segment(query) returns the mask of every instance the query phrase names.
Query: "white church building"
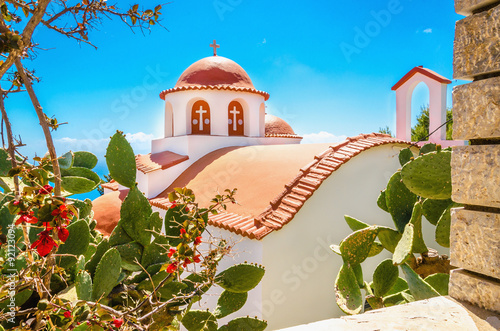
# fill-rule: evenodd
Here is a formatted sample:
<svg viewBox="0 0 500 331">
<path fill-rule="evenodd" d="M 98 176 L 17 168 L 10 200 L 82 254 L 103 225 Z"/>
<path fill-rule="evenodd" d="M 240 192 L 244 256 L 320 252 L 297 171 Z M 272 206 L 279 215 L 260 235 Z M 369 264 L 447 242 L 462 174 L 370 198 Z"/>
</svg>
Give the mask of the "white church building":
<svg viewBox="0 0 500 331">
<path fill-rule="evenodd" d="M 400 167 L 398 159 L 399 150 L 408 146 L 408 142 L 378 133 L 362 134 L 334 144 L 300 144 L 301 139 L 285 121 L 266 113 L 266 103 L 270 94 L 255 88 L 250 78 L 243 68 L 235 62 L 216 54 L 217 46 L 214 41 L 214 55 L 195 62 L 182 73 L 175 86 L 159 93 L 165 104 L 165 137 L 152 141 L 151 154 L 136 156 L 139 187 L 149 199 L 154 209 L 164 214 L 170 205 L 167 196 L 175 187 L 187 187 L 193 190 L 199 203 L 207 205 L 218 190 L 238 188 L 238 204 L 229 206 L 227 211 L 210 217 L 210 232 L 236 243 L 234 256 L 225 261 L 226 265 L 247 261 L 265 265 L 266 273 L 260 285 L 250 292 L 246 305 L 235 316 L 258 316 L 268 321 L 269 331 L 343 315 L 335 303 L 334 282 L 343 260 L 329 249 L 329 245 L 338 243 L 351 232 L 342 217 L 347 214 L 373 224 L 393 226 L 390 215 L 379 209 L 376 203 L 380 190 L 384 189 L 390 176 Z M 94 210 L 99 230 L 108 235 L 118 221 L 120 204 L 127 193 L 116 182 L 104 184 L 106 194 L 94 200 Z M 380 260 L 390 256 L 381 254 L 379 259 L 367 260 L 364 264 L 365 277 L 369 278 Z M 214 307 L 217 297 L 208 297 L 208 305 Z M 423 231 L 430 233 L 434 229 L 430 226 Z"/>
</svg>

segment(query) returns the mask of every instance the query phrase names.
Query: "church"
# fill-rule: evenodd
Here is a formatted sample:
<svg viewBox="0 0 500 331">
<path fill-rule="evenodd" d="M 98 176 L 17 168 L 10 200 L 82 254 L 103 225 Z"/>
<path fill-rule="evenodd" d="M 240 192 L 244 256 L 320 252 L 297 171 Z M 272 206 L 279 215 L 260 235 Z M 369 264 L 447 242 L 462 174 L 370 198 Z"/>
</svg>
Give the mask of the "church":
<svg viewBox="0 0 500 331">
<path fill-rule="evenodd" d="M 246 305 L 235 314 L 257 316 L 268 321 L 270 330 L 311 322 L 343 315 L 335 303 L 334 280 L 343 261 L 328 248 L 332 244 L 337 244 L 351 232 L 343 218 L 347 214 L 373 224 L 393 226 L 390 216 L 378 208 L 376 203 L 380 190 L 384 189 L 390 176 L 399 168 L 398 154 L 401 149 L 410 146 L 407 141 L 377 133 L 361 134 L 336 144 L 300 144 L 302 138 L 282 119 L 266 113 L 266 102 L 271 95 L 254 87 L 251 79 L 244 69 L 235 62 L 217 54 L 218 45 L 213 41 L 213 55 L 196 61 L 181 74 L 175 86 L 162 91 L 159 96 L 164 102 L 164 137 L 152 141 L 151 153 L 136 156 L 138 186 L 150 201 L 154 209 L 164 215 L 170 205 L 167 196 L 175 187 L 187 187 L 193 190 L 200 205 L 208 205 L 212 197 L 220 190 L 237 188 L 237 204 L 229 206 L 226 211 L 210 217 L 209 224 L 211 234 L 235 243 L 235 255 L 223 262 L 229 265 L 245 261 L 261 264 L 266 267 L 266 274 L 259 286 L 250 292 Z M 99 230 L 108 236 L 118 221 L 120 204 L 127 192 L 115 182 L 103 184 L 106 193 L 94 201 L 94 211 Z M 371 274 L 380 260 L 390 256 L 381 254 L 377 260 L 367 261 L 363 269 Z M 215 307 L 217 296 L 208 297 L 207 306 Z"/>
</svg>

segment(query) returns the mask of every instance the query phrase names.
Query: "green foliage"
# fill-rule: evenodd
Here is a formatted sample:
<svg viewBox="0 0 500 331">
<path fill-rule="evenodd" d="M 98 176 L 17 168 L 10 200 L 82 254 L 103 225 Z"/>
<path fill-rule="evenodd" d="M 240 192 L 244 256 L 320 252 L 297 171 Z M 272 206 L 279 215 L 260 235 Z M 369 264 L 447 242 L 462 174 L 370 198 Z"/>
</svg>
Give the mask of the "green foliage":
<svg viewBox="0 0 500 331">
<path fill-rule="evenodd" d="M 218 274 L 216 277 L 216 283 L 223 288 L 228 291 L 238 293 L 242 293 L 247 292 L 257 286 L 261 280 L 264 275 L 265 271 L 263 267 L 251 264 L 241 263 L 243 264 L 238 264 L 231 267 Z"/>
<path fill-rule="evenodd" d="M 415 142 L 420 141 L 424 141 L 428 140 L 429 130 L 429 106 L 421 106 L 420 113 L 417 118 L 417 122 L 411 130 L 411 140 Z M 446 140 L 453 140 L 452 136 L 453 130 L 452 131 L 453 121 L 452 110 L 447 108 L 446 117 L 447 122 L 446 127 Z"/>
<path fill-rule="evenodd" d="M 237 311 L 243 307 L 246 302 L 248 296 L 248 292 L 238 293 L 227 291 L 223 291 L 220 297 L 219 297 L 217 306 L 214 312 L 214 316 L 220 319 L 232 313 Z"/>
<path fill-rule="evenodd" d="M 130 188 L 135 187 L 136 175 L 136 166 L 135 155 L 130 145 L 122 132 L 118 131 L 112 136 L 106 151 L 106 162 L 111 176 L 115 181 L 124 186 Z"/>
<path fill-rule="evenodd" d="M 74 153 L 74 157 L 73 166 L 76 167 L 81 167 L 89 169 L 93 169 L 97 164 L 98 160 L 96 156 L 92 153 L 84 151 L 79 151 Z"/>
<path fill-rule="evenodd" d="M 71 224 L 67 228 L 69 232 L 69 236 L 65 243 L 61 245 L 57 251 L 57 254 L 68 254 L 73 256 L 61 256 L 56 259 L 56 263 L 63 268 L 68 268 L 77 263 L 78 256 L 83 255 L 87 251 L 90 239 L 90 231 L 87 223 L 83 220 L 80 220 Z"/>
<path fill-rule="evenodd" d="M 411 192 L 424 198 L 437 199 L 451 199 L 451 151 L 441 151 L 439 152 L 433 152 L 421 155 L 412 162 L 405 164 L 401 171 L 401 176 L 404 184 Z"/>
<path fill-rule="evenodd" d="M 381 126 L 378 131 L 378 132 L 383 134 L 387 134 L 391 136 L 391 137 L 393 136 L 391 131 L 389 127 L 387 126 L 383 128 Z"/>
<path fill-rule="evenodd" d="M 115 248 L 111 248 L 104 254 L 97 266 L 94 278 L 93 277 L 92 298 L 94 300 L 98 300 L 107 296 L 111 291 L 115 285 L 117 285 L 121 270 L 121 259 L 120 254 Z"/>
<path fill-rule="evenodd" d="M 215 316 L 208 311 L 192 310 L 186 314 L 182 320 L 182 323 L 188 331 L 199 331 L 204 330 L 211 331 L 215 331 L 218 329 L 218 325 Z"/>
<path fill-rule="evenodd" d="M 77 276 L 75 282 L 75 286 L 77 294 L 78 299 L 81 300 L 85 300 L 89 301 L 92 300 L 92 279 L 89 273 L 85 271 L 81 271 Z"/>
<path fill-rule="evenodd" d="M 432 274 L 424 280 L 413 270 L 420 263 L 413 254 L 422 254 L 422 259 L 426 258 L 429 249 L 424 241 L 422 230 L 422 216 L 426 217 L 430 223 L 436 225 L 436 243 L 449 248 L 450 222 L 450 209 L 459 205 L 452 202 L 450 198 L 451 192 L 451 151 L 442 149 L 433 143 L 422 146 L 416 158 L 410 148 L 402 149 L 399 158 L 402 169 L 395 172 L 389 180 L 386 189 L 382 190 L 377 200 L 377 205 L 391 215 L 397 230 L 382 226 L 372 226 L 350 216 L 344 217 L 347 224 L 354 232 L 347 236 L 339 245 L 331 245 L 330 248 L 343 259 L 344 263 L 336 279 L 336 301 L 341 310 L 348 314 L 356 314 L 362 311 L 363 306 L 361 289 L 365 290 L 367 303 L 374 309 L 446 294 L 449 274 Z M 366 258 L 377 255 L 384 249 L 394 254 L 392 259 L 386 259 L 379 264 L 373 275 L 373 281 L 370 285 L 364 281 L 361 264 Z M 398 265 L 402 269 L 405 279 L 399 278 Z"/>
<path fill-rule="evenodd" d="M 226 331 L 238 331 L 245 330 L 260 331 L 265 330 L 267 326 L 267 322 L 260 320 L 256 318 L 244 317 L 240 317 L 232 320 L 226 325 L 222 327 Z"/>
<path fill-rule="evenodd" d="M 346 263 L 344 263 L 340 270 L 336 280 L 335 285 L 336 298 L 337 304 L 341 310 L 347 314 L 359 314 L 362 310 L 362 304 L 363 304 L 361 292 L 354 272 L 352 268 Z"/>
</svg>

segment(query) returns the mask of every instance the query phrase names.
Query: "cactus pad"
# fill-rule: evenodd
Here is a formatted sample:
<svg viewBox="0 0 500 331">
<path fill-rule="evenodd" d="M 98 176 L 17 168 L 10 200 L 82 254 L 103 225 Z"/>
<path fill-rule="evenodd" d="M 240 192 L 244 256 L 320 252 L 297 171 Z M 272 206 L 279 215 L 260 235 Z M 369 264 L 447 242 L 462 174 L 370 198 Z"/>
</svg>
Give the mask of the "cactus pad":
<svg viewBox="0 0 500 331">
<path fill-rule="evenodd" d="M 344 263 L 341 268 L 337 277 L 335 284 L 336 302 L 340 309 L 345 313 L 351 315 L 360 313 L 362 309 L 363 303 L 361 292 L 357 282 L 355 274 L 351 267 L 346 263 Z"/>
<path fill-rule="evenodd" d="M 226 291 L 223 291 L 218 300 L 217 305 L 214 311 L 214 316 L 219 319 L 229 315 L 230 314 L 235 312 L 242 308 L 246 302 L 248 296 L 248 292 L 238 293 Z"/>
<path fill-rule="evenodd" d="M 377 255 L 382 252 L 382 251 L 384 248 L 382 244 L 380 242 L 374 241 L 372 245 L 371 246 L 368 256 L 368 257 L 372 257 Z"/>
<path fill-rule="evenodd" d="M 403 166 L 413 158 L 414 156 L 410 148 L 411 147 L 409 147 L 401 150 L 399 154 L 399 161 L 401 166 Z"/>
<path fill-rule="evenodd" d="M 239 331 L 243 330 L 254 331 L 261 331 L 265 330 L 267 326 L 267 322 L 260 320 L 256 318 L 246 317 L 241 317 L 231 320 L 227 325 L 223 326 L 223 331 Z"/>
<path fill-rule="evenodd" d="M 136 242 L 130 242 L 130 243 L 114 246 L 120 254 L 121 258 L 121 266 L 124 270 L 133 271 L 141 271 L 144 269 L 138 264 L 141 262 L 143 250 L 143 246 Z"/>
<path fill-rule="evenodd" d="M 98 159 L 94 154 L 86 151 L 77 151 L 79 152 L 74 152 L 74 157 L 73 166 L 76 167 L 83 167 L 88 169 L 92 169 L 97 165 Z"/>
<path fill-rule="evenodd" d="M 132 148 L 122 132 L 117 131 L 112 137 L 106 151 L 106 162 L 112 178 L 120 184 L 126 187 L 131 188 L 135 186 L 136 178 L 136 166 L 135 155 Z"/>
<path fill-rule="evenodd" d="M 261 280 L 265 273 L 264 268 L 254 265 L 250 264 L 242 263 L 230 267 L 217 275 L 214 281 L 220 286 L 226 290 L 233 292 L 240 293 L 247 292 L 257 286 Z"/>
<path fill-rule="evenodd" d="M 386 203 L 386 190 L 382 190 L 379 195 L 377 199 L 377 205 L 383 210 L 387 212 L 389 212 L 389 210 Z"/>
<path fill-rule="evenodd" d="M 68 152 L 59 157 L 58 160 L 59 166 L 61 170 L 66 169 L 68 169 L 72 167 L 74 162 L 73 154 L 72 152 Z"/>
<path fill-rule="evenodd" d="M 120 224 L 127 234 L 137 242 L 144 246 L 151 244 L 151 232 L 144 230 L 146 229 L 150 229 L 150 219 L 152 212 L 151 206 L 148 200 L 140 190 L 135 185 L 129 192 L 122 204 L 120 212 L 121 219 Z"/>
<path fill-rule="evenodd" d="M 184 316 L 182 320 L 183 326 L 189 331 L 217 331 L 218 327 L 217 321 L 214 315 L 208 311 L 194 310 L 189 310 Z"/>
<path fill-rule="evenodd" d="M 368 256 L 370 252 L 371 247 L 376 237 L 378 232 L 378 228 L 374 226 L 369 227 L 354 232 L 344 239 L 340 244 L 340 251 L 344 260 L 353 265 L 362 263 Z"/>
<path fill-rule="evenodd" d="M 387 207 L 392 217 L 398 231 L 402 233 L 406 224 L 410 221 L 414 205 L 417 200 L 417 196 L 413 193 L 409 191 L 407 187 L 403 183 L 401 179 L 401 172 L 397 171 L 389 180 L 385 194 Z M 413 162 L 407 164 L 412 164 Z"/>
<path fill-rule="evenodd" d="M 70 254 L 75 256 L 61 256 L 56 258 L 56 262 L 60 267 L 65 269 L 70 267 L 76 263 L 79 255 L 85 254 L 88 248 L 90 240 L 90 231 L 87 223 L 83 220 L 79 220 L 70 224 L 67 228 L 69 235 L 65 243 L 59 246 L 56 254 Z"/>
<path fill-rule="evenodd" d="M 111 248 L 104 254 L 97 266 L 93 281 L 92 300 L 98 300 L 102 297 L 106 297 L 111 291 L 116 284 L 120 276 L 121 270 L 121 258 L 119 253 L 115 248 Z"/>
<path fill-rule="evenodd" d="M 109 238 L 109 242 L 111 246 L 117 246 L 115 245 L 125 244 L 129 242 L 132 242 L 133 240 L 125 231 L 122 226 L 123 222 L 121 219 L 113 230 Z"/>
<path fill-rule="evenodd" d="M 405 279 L 398 277 L 396 281 L 390 290 L 385 294 L 386 296 L 398 293 L 403 291 L 408 290 L 408 285 Z"/>
<path fill-rule="evenodd" d="M 361 229 L 369 227 L 370 225 L 354 218 L 350 216 L 346 215 L 344 215 L 344 218 L 347 224 L 351 229 L 352 231 L 356 231 Z"/>
<path fill-rule="evenodd" d="M 405 276 L 407 282 L 412 296 L 417 300 L 421 300 L 430 298 L 435 297 L 440 295 L 433 287 L 426 282 L 410 267 L 406 264 L 402 264 L 401 267 Z"/>
<path fill-rule="evenodd" d="M 451 152 L 447 151 L 433 152 L 422 155 L 404 166 L 401 171 L 401 175 L 404 183 L 411 192 L 425 198 L 438 199 L 447 199 L 451 198 Z"/>
<path fill-rule="evenodd" d="M 71 176 L 62 177 L 61 185 L 64 190 L 70 193 L 75 194 L 80 194 L 89 192 L 93 190 L 96 186 L 95 182 L 89 179 L 81 177 Z"/>
<path fill-rule="evenodd" d="M 414 225 L 410 223 L 406 225 L 403 235 L 401 239 L 398 243 L 395 249 L 393 257 L 393 263 L 397 265 L 403 264 L 411 255 L 414 239 Z"/>
<path fill-rule="evenodd" d="M 455 203 L 453 203 L 447 207 L 441 216 L 436 226 L 435 235 L 436 242 L 440 245 L 444 247 L 450 247 L 450 237 L 451 215 L 451 208 L 455 207 Z"/>
<path fill-rule="evenodd" d="M 379 230 L 378 237 L 380 241 L 384 248 L 393 253 L 398 243 L 402 236 L 402 234 L 397 231 L 387 227 L 379 227 Z"/>
<path fill-rule="evenodd" d="M 78 299 L 81 300 L 90 301 L 92 298 L 92 279 L 89 273 L 85 271 L 81 271 L 76 277 L 75 284 L 76 291 Z"/>
<path fill-rule="evenodd" d="M 429 251 L 424 241 L 422 231 L 422 205 L 420 202 L 416 202 L 414 207 L 410 223 L 414 225 L 414 237 L 412 251 L 414 253 L 423 253 Z"/>
<path fill-rule="evenodd" d="M 381 297 L 385 295 L 394 285 L 398 279 L 399 273 L 398 268 L 393 264 L 391 259 L 386 259 L 379 264 L 375 270 L 373 276 L 373 283 L 374 295 L 377 297 Z"/>
<path fill-rule="evenodd" d="M 419 155 L 427 154 L 428 153 L 437 151 L 437 147 L 436 144 L 432 143 L 428 143 L 421 147 L 419 151 Z"/>
<path fill-rule="evenodd" d="M 173 282 L 173 281 L 167 283 L 161 287 L 158 291 L 160 295 L 160 299 L 163 301 L 167 301 L 171 299 L 176 295 L 180 295 L 182 290 L 184 290 L 187 286 L 187 285 L 181 282 Z"/>
<path fill-rule="evenodd" d="M 443 213 L 446 208 L 452 203 L 452 199 L 441 200 L 429 199 L 425 199 L 423 203 L 423 214 L 425 217 L 431 224 L 436 225 L 439 219 Z"/>
<path fill-rule="evenodd" d="M 436 290 L 439 294 L 444 296 L 448 295 L 448 291 L 450 275 L 449 274 L 441 273 L 436 273 L 426 277 L 424 280 Z"/>
</svg>

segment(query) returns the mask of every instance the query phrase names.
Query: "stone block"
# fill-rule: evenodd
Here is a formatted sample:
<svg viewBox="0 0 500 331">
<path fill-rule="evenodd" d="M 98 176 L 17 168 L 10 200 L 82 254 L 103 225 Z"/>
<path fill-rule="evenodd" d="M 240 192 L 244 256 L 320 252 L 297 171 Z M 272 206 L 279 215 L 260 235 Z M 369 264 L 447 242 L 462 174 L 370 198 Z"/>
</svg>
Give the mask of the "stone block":
<svg viewBox="0 0 500 331">
<path fill-rule="evenodd" d="M 489 78 L 467 84 L 456 86 L 453 90 L 453 138 L 463 140 L 482 138 L 493 138 L 500 137 L 500 77 Z"/>
<path fill-rule="evenodd" d="M 500 5 L 489 10 L 472 15 L 461 20 L 456 23 L 453 66 L 455 79 L 471 79 L 480 75 L 495 73 L 500 71 Z"/>
<path fill-rule="evenodd" d="M 460 208 L 452 209 L 451 218 L 450 245 L 450 251 L 451 265 L 485 275 L 500 279 L 500 214 L 467 210 Z"/>
<path fill-rule="evenodd" d="M 492 207 L 500 208 L 500 145 L 474 145 L 472 146 L 457 146 L 453 148 L 451 163 L 452 183 L 452 197 L 453 201 L 464 204 Z"/>
<path fill-rule="evenodd" d="M 497 1 L 498 0 L 455 0 L 455 11 L 459 14 L 466 16 L 468 16 L 475 12 L 479 11 L 482 8 L 489 6 Z"/>
<path fill-rule="evenodd" d="M 466 301 L 476 305 L 482 308 L 496 312 L 500 312 L 500 281 L 496 279 L 481 276 L 467 271 L 463 269 L 456 269 L 451 272 L 449 287 L 449 295 L 456 299 Z"/>
</svg>

